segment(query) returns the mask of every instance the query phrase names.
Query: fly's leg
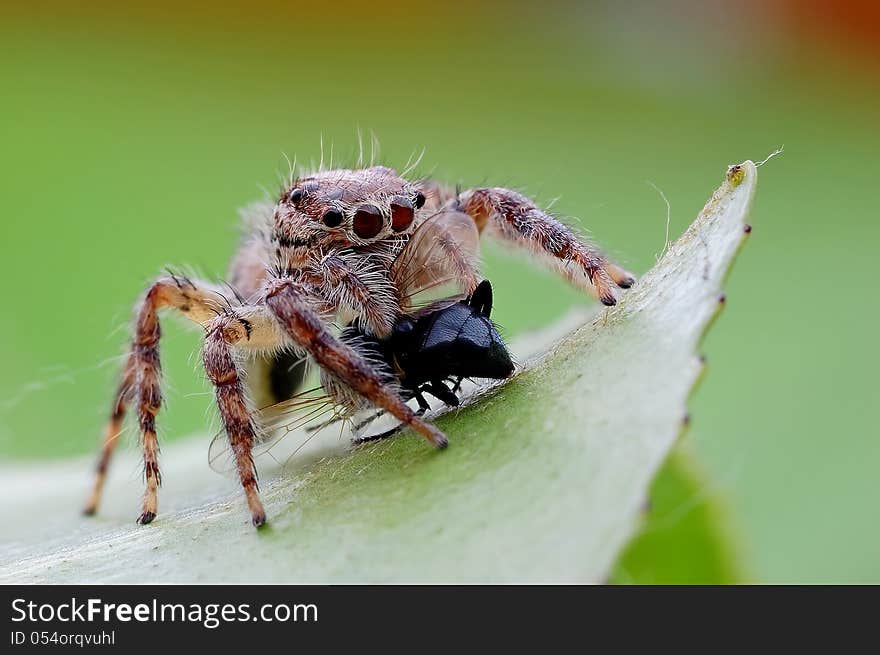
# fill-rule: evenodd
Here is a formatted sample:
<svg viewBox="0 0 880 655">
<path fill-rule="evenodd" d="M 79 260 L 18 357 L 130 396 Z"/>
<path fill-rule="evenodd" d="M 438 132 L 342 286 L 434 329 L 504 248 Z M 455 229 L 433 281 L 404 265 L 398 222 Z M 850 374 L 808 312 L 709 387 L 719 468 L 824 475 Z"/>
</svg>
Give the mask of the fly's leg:
<svg viewBox="0 0 880 655">
<path fill-rule="evenodd" d="M 353 445 L 359 445 L 388 438 L 393 436 L 399 433 L 405 429 L 406 425 L 401 423 L 396 426 L 383 432 L 373 435 L 359 437 L 353 440 Z"/>
<path fill-rule="evenodd" d="M 353 445 L 358 445 L 383 439 L 388 438 L 397 434 L 407 427 L 405 423 L 400 423 L 392 428 L 378 434 L 359 437 L 353 440 Z M 415 413 L 417 416 L 421 416 L 430 409 L 430 406 L 421 394 L 417 393 L 415 397 L 420 407 Z"/>
<path fill-rule="evenodd" d="M 453 391 L 449 389 L 443 381 L 432 381 L 421 388 L 421 391 L 429 393 L 447 405 L 453 407 L 458 406 L 460 402 L 458 398 Z"/>
<path fill-rule="evenodd" d="M 371 423 L 379 418 L 384 414 L 385 414 L 385 410 L 380 410 L 371 414 L 360 421 L 352 427 L 352 432 L 357 432 L 361 430 Z"/>
<path fill-rule="evenodd" d="M 418 414 L 422 415 L 430 409 L 430 405 L 423 395 L 422 390 L 419 390 L 414 396 L 419 406 Z"/>
</svg>

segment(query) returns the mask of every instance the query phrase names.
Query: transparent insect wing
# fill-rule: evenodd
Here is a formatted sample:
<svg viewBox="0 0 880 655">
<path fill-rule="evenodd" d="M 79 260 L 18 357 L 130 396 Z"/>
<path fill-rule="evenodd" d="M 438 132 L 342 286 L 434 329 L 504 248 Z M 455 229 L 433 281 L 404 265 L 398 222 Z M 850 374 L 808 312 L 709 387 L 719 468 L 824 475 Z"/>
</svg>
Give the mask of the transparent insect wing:
<svg viewBox="0 0 880 655">
<path fill-rule="evenodd" d="M 344 420 L 346 415 L 345 409 L 336 405 L 320 386 L 300 393 L 290 399 L 262 408 L 254 413 L 254 418 L 260 426 L 259 441 L 253 446 L 252 455 L 255 462 L 268 466 L 273 464 L 283 467 L 324 428 Z M 225 433 L 222 429 L 214 437 L 210 445 L 208 458 L 210 467 L 218 473 L 229 475 L 236 473 L 235 457 Z"/>
<path fill-rule="evenodd" d="M 467 295 L 464 293 L 458 293 L 452 296 L 447 296 L 431 301 L 426 298 L 423 303 L 419 303 L 417 309 L 411 312 L 410 316 L 417 319 L 439 312 L 453 305 L 466 299 Z"/>
<path fill-rule="evenodd" d="M 401 295 L 403 313 L 409 313 L 415 308 L 431 302 L 438 297 L 465 296 L 469 290 L 461 287 L 461 279 L 455 266 L 450 266 L 449 257 L 460 258 L 463 265 L 474 268 L 479 257 L 479 233 L 472 218 L 462 213 L 448 209 L 432 215 L 419 226 L 392 266 L 391 276 Z"/>
</svg>

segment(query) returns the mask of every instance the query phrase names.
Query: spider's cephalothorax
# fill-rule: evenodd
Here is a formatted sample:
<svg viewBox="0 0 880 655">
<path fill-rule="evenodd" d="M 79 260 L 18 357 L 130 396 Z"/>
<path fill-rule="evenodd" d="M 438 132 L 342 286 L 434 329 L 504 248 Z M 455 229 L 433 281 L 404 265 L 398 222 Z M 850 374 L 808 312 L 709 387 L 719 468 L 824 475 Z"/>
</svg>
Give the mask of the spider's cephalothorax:
<svg viewBox="0 0 880 655">
<path fill-rule="evenodd" d="M 288 184 L 275 205 L 256 205 L 248 214 L 248 231 L 231 267 L 229 283 L 235 297 L 230 301 L 223 287 L 170 274 L 153 282 L 138 306 L 134 337 L 115 399 L 98 465 L 96 482 L 85 511 L 92 514 L 97 508 L 107 468 L 129 404 L 135 404 L 143 449 L 146 486 L 139 522 L 148 523 L 155 518 L 160 480 L 155 420 L 161 406 L 158 309 L 169 306 L 204 327 L 202 358 L 208 377 L 215 387 L 217 404 L 255 526 L 265 523 L 251 452 L 260 430 L 253 408 L 287 387 L 276 378 L 277 366 L 300 354 L 319 367 L 325 392 L 347 412 L 370 405 L 387 412 L 440 448 L 447 446 L 446 436 L 412 409 L 392 375 L 339 336 L 332 323 L 353 324 L 367 336 L 388 339 L 399 316 L 412 313 L 416 294 L 452 282 L 465 294 L 473 293 L 480 279 L 477 256 L 479 235 L 485 230 L 543 256 L 570 281 L 611 306 L 616 302 L 615 287 L 628 288 L 634 278 L 520 193 L 501 188 L 479 188 L 460 193 L 432 181 L 409 182 L 387 167 L 376 166 L 364 169 L 323 171 Z"/>
<path fill-rule="evenodd" d="M 416 186 L 398 177 L 392 170 L 382 167 L 374 167 L 362 171 L 340 170 L 324 172 L 298 180 L 294 187 L 284 191 L 274 213 L 271 241 L 277 248 L 276 254 L 279 264 L 297 268 L 308 262 L 318 254 L 332 249 L 349 248 L 388 241 L 392 243 L 409 234 L 412 230 L 416 210 L 424 205 L 425 197 Z"/>
</svg>

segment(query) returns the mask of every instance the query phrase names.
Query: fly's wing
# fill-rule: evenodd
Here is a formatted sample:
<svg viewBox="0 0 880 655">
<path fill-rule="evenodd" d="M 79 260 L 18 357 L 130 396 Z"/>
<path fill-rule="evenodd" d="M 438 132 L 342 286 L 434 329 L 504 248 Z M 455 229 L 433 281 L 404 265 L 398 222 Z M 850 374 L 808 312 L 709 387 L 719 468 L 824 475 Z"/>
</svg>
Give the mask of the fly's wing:
<svg viewBox="0 0 880 655">
<path fill-rule="evenodd" d="M 402 312 L 409 314 L 438 298 L 449 298 L 455 296 L 456 301 L 464 298 L 469 290 L 465 286 L 472 281 L 479 255 L 479 234 L 473 220 L 465 214 L 454 210 L 441 210 L 420 224 L 391 267 L 391 278 L 401 293 Z"/>
<path fill-rule="evenodd" d="M 300 393 L 288 400 L 257 410 L 254 414 L 254 419 L 261 429 L 257 441 L 252 450 L 252 457 L 259 466 L 261 462 L 283 466 L 323 429 L 335 423 L 341 426 L 346 417 L 343 409 L 334 403 L 320 386 Z M 225 432 L 222 428 L 212 439 L 209 449 L 209 464 L 212 469 L 222 474 L 234 474 L 237 469 L 234 455 Z"/>
<path fill-rule="evenodd" d="M 455 304 L 466 300 L 467 296 L 461 292 L 457 294 L 443 297 L 437 300 L 431 301 L 426 298 L 418 304 L 417 308 L 412 311 L 407 315 L 414 319 L 418 319 L 433 314 L 437 313 Z"/>
</svg>

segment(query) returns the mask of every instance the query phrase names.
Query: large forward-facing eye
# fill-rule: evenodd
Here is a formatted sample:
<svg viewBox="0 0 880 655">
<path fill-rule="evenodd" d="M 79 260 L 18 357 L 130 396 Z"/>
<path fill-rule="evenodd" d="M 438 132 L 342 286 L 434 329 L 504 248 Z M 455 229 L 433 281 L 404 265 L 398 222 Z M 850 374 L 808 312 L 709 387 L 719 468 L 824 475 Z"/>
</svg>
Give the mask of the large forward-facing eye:
<svg viewBox="0 0 880 655">
<path fill-rule="evenodd" d="M 326 227 L 334 228 L 340 225 L 343 221 L 343 216 L 341 212 L 335 209 L 329 209 L 322 215 L 322 221 Z"/>
<path fill-rule="evenodd" d="M 414 213 L 412 203 L 407 199 L 400 197 L 395 197 L 391 203 L 392 228 L 395 232 L 399 232 L 408 228 L 413 221 Z"/>
<path fill-rule="evenodd" d="M 289 192 L 288 199 L 290 203 L 295 205 L 301 201 L 304 195 L 304 190 L 300 188 L 294 188 Z"/>
<path fill-rule="evenodd" d="M 357 236 L 364 239 L 368 239 L 376 236 L 382 230 L 383 220 L 381 213 L 378 208 L 372 205 L 365 204 L 358 207 L 354 215 L 353 222 L 353 230 Z"/>
</svg>

